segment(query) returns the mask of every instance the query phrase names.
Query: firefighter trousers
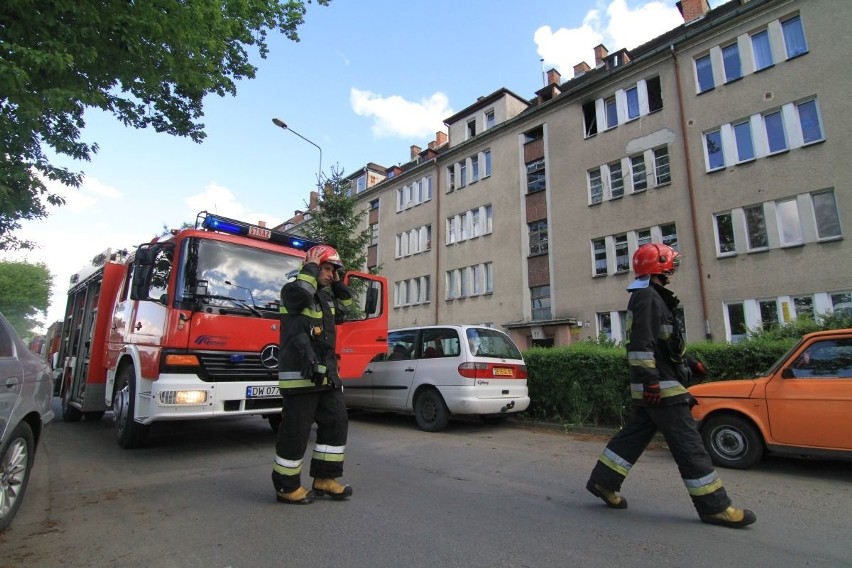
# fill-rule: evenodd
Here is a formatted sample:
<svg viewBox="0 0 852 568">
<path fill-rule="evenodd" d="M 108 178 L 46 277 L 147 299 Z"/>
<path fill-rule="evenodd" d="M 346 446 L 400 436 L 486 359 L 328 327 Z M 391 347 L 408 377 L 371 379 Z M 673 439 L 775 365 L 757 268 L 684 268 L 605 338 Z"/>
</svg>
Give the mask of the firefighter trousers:
<svg viewBox="0 0 852 568">
<path fill-rule="evenodd" d="M 316 478 L 339 478 L 343 472 L 344 455 L 348 432 L 348 417 L 341 388 L 336 389 L 288 395 L 283 396 L 282 420 L 278 433 L 275 462 L 273 467 L 272 480 L 277 491 L 290 492 L 299 488 L 301 484 L 301 471 L 313 423 L 317 423 L 316 444 L 310 461 L 310 476 Z"/>
<path fill-rule="evenodd" d="M 619 492 L 627 475 L 658 431 L 663 435 L 680 472 L 681 477 L 695 508 L 700 515 L 711 515 L 724 511 L 731 502 L 704 446 L 687 402 L 669 405 L 649 406 L 635 406 L 625 427 L 610 440 L 592 471 L 591 480 L 604 489 Z"/>
</svg>

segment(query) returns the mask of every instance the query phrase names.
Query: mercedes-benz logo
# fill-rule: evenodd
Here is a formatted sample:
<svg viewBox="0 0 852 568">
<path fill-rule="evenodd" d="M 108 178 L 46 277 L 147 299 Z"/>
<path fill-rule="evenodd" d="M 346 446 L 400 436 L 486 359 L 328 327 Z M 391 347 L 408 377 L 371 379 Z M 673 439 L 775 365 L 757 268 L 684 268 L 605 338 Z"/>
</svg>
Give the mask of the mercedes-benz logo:
<svg viewBox="0 0 852 568">
<path fill-rule="evenodd" d="M 263 348 L 260 354 L 260 361 L 263 366 L 268 369 L 277 369 L 278 365 L 279 351 L 279 346 L 275 344 L 270 344 Z"/>
</svg>

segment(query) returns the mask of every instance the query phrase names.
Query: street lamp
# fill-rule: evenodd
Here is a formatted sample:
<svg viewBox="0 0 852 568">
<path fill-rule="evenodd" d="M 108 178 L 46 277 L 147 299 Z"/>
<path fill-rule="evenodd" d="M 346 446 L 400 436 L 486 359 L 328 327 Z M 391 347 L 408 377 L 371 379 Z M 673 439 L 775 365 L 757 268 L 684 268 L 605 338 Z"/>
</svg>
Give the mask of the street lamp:
<svg viewBox="0 0 852 568">
<path fill-rule="evenodd" d="M 288 130 L 300 138 L 311 144 L 319 150 L 319 167 L 317 181 L 318 184 L 321 183 L 322 171 L 322 150 L 320 146 L 300 134 L 292 129 L 288 127 L 288 125 L 278 118 L 273 118 L 272 121 L 275 125 L 285 130 Z"/>
</svg>

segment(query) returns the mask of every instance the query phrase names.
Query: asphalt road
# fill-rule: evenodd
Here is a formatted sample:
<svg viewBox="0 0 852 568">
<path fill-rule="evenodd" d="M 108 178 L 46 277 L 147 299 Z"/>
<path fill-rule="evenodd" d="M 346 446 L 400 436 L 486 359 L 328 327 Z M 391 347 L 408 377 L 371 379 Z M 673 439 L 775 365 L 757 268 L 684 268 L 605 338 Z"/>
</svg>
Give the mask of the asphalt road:
<svg viewBox="0 0 852 568">
<path fill-rule="evenodd" d="M 68 424 L 58 420 L 46 431 L 23 507 L 10 528 L 0 535 L 0 566 L 213 567 L 429 567 L 672 566 L 827 567 L 852 566 L 852 463 L 769 459 L 750 471 L 720 470 L 735 503 L 757 511 L 758 524 L 740 531 L 700 524 L 666 449 L 649 449 L 623 488 L 631 508 L 621 511 L 610 510 L 584 490 L 586 478 L 607 438 L 540 429 L 484 425 L 474 421 L 452 421 L 449 429 L 436 435 L 418 431 L 411 418 L 373 414 L 352 415 L 344 481 L 353 485 L 354 497 L 345 503 L 322 499 L 307 507 L 276 504 L 270 478 L 275 437 L 264 419 L 250 418 L 157 425 L 148 447 L 127 451 L 116 446 L 109 412 L 101 422 Z"/>
</svg>

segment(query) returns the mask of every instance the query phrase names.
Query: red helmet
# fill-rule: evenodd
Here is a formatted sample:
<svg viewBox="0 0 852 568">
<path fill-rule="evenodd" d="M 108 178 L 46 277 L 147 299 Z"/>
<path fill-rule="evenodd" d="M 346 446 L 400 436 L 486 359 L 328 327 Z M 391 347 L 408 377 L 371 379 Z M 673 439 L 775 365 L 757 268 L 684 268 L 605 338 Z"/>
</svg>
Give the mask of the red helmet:
<svg viewBox="0 0 852 568">
<path fill-rule="evenodd" d="M 315 253 L 319 253 L 319 263 L 321 264 L 325 262 L 332 264 L 337 268 L 343 268 L 343 264 L 337 251 L 332 247 L 328 245 L 317 245 L 307 251 L 306 256 Z"/>
<path fill-rule="evenodd" d="M 668 245 L 656 243 L 650 243 L 641 246 L 635 252 L 633 256 L 632 263 L 634 272 L 637 277 L 649 275 L 662 274 L 672 274 L 679 263 L 680 254 Z"/>
</svg>

